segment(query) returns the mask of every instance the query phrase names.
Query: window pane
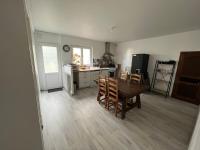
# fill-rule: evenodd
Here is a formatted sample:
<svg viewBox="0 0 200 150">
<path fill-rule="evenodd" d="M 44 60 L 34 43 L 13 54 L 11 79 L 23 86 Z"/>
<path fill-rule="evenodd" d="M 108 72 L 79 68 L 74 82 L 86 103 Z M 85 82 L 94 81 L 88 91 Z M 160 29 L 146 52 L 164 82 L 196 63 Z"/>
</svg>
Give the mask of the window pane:
<svg viewBox="0 0 200 150">
<path fill-rule="evenodd" d="M 45 73 L 54 73 L 58 72 L 58 60 L 57 51 L 57 47 L 43 46 L 42 47 L 43 55 L 44 65 Z"/>
<path fill-rule="evenodd" d="M 90 53 L 90 49 L 87 49 L 83 48 L 83 65 L 90 65 L 90 59 L 91 61 L 90 55 L 91 57 Z"/>
<path fill-rule="evenodd" d="M 79 65 L 81 64 L 81 48 L 73 48 L 73 63 Z"/>
</svg>

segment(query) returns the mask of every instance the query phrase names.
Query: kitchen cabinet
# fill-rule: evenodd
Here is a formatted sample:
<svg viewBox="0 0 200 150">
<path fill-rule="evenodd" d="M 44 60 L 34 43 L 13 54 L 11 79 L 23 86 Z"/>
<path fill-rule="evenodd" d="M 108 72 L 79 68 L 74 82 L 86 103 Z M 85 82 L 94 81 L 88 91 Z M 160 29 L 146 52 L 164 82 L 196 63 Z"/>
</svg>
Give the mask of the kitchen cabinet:
<svg viewBox="0 0 200 150">
<path fill-rule="evenodd" d="M 101 75 L 105 76 L 109 76 L 109 74 L 108 70 L 101 70 Z"/>
<path fill-rule="evenodd" d="M 109 69 L 104 69 L 104 70 L 99 69 L 97 70 L 91 70 L 83 71 L 79 71 L 79 88 L 84 88 L 97 86 L 97 85 L 94 81 L 94 80 L 98 79 L 100 74 L 104 76 L 106 75 L 107 76 L 109 75 L 108 70 Z"/>
<path fill-rule="evenodd" d="M 91 73 L 90 71 L 90 75 L 91 79 L 90 82 L 90 86 L 93 87 L 97 85 L 95 82 L 95 79 L 96 81 L 99 77 L 100 71 L 92 71 Z"/>
<path fill-rule="evenodd" d="M 90 72 L 79 72 L 79 88 L 83 88 L 91 86 L 90 85 L 90 79 L 91 81 L 90 77 L 91 78 L 90 76 Z"/>
</svg>

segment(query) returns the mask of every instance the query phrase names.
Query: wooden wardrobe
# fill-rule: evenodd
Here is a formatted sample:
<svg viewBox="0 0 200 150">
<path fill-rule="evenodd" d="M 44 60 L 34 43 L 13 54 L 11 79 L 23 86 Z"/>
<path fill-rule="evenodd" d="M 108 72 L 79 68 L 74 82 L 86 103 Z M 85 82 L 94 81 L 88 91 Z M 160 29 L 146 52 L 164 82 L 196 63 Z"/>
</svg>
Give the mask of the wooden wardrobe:
<svg viewBox="0 0 200 150">
<path fill-rule="evenodd" d="M 188 102 L 199 105 L 200 103 L 200 51 L 195 51 L 197 52 L 181 52 L 180 56 L 174 84 L 172 95 L 172 97 L 174 97 Z"/>
</svg>

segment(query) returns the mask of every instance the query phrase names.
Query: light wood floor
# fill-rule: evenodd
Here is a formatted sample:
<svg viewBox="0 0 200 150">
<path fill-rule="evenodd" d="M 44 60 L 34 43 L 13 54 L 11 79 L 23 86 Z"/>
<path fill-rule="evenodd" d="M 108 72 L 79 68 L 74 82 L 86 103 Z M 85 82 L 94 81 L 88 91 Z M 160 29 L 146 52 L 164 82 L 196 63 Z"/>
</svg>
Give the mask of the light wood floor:
<svg viewBox="0 0 200 150">
<path fill-rule="evenodd" d="M 41 108 L 44 127 L 43 132 L 45 150 L 124 150 L 186 150 L 191 136 L 196 119 L 198 110 L 197 106 L 170 98 L 171 99 L 166 99 L 161 96 L 158 96 L 150 94 L 143 94 L 141 97 L 142 109 L 134 108 L 126 114 L 126 119 L 124 120 L 115 117 L 113 113 L 106 110 L 96 102 L 97 88 L 89 88 L 87 89 L 80 90 L 76 96 L 71 97 L 63 91 L 48 93 L 44 92 L 41 96 Z"/>
</svg>

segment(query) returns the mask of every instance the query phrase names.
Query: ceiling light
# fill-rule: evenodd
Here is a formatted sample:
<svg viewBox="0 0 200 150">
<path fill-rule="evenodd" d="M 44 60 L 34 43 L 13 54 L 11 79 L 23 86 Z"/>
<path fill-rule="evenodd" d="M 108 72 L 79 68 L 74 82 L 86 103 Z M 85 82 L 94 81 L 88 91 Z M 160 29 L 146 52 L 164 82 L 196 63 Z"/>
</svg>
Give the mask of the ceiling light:
<svg viewBox="0 0 200 150">
<path fill-rule="evenodd" d="M 110 31 L 113 32 L 117 27 L 118 26 L 112 26 Z"/>
</svg>

